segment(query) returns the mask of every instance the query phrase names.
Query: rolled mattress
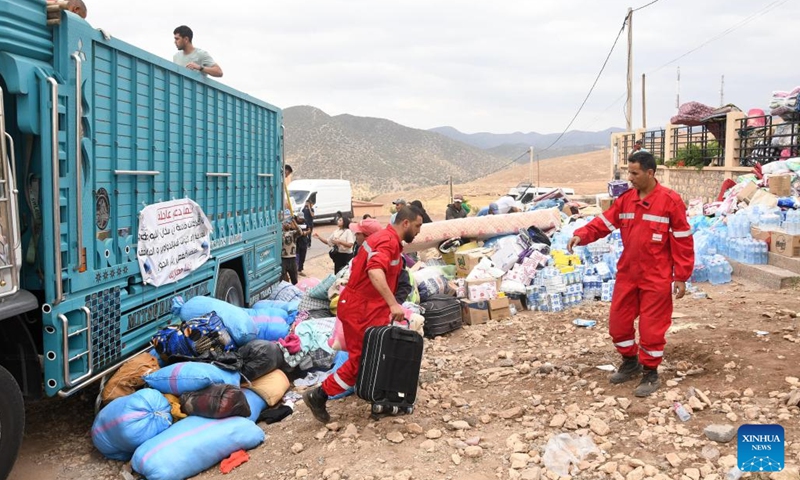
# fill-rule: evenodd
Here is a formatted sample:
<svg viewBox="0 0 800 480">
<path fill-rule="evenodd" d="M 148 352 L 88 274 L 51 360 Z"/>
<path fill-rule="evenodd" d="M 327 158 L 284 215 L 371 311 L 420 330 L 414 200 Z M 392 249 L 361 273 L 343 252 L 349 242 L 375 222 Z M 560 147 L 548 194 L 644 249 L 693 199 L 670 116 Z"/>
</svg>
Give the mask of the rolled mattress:
<svg viewBox="0 0 800 480">
<path fill-rule="evenodd" d="M 516 233 L 521 229 L 535 226 L 544 231 L 561 226 L 561 213 L 558 208 L 552 208 L 526 212 L 497 215 L 490 215 L 479 217 L 470 217 L 423 224 L 421 230 L 412 243 L 405 246 L 404 251 L 409 252 L 419 251 L 438 246 L 442 241 L 456 237 L 476 239 L 485 239 L 501 235 Z"/>
</svg>

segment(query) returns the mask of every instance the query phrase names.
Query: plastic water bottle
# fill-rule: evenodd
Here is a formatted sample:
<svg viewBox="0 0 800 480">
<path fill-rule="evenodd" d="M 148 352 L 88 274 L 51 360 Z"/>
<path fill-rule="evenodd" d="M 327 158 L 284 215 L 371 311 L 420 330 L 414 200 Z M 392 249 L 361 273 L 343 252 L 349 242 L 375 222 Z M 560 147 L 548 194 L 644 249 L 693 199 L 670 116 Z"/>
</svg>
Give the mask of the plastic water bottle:
<svg viewBox="0 0 800 480">
<path fill-rule="evenodd" d="M 723 273 L 722 278 L 722 283 L 730 283 L 732 280 L 732 272 L 733 270 L 731 266 L 728 261 L 723 259 L 722 262 L 722 269 Z"/>
<path fill-rule="evenodd" d="M 737 466 L 733 466 L 727 473 L 725 479 L 728 480 L 738 480 L 742 478 L 744 472 L 740 470 Z"/>
<path fill-rule="evenodd" d="M 685 422 L 690 420 L 691 416 L 689 412 L 683 406 L 683 405 L 678 402 L 674 402 L 673 408 L 676 414 L 681 421 Z"/>
</svg>

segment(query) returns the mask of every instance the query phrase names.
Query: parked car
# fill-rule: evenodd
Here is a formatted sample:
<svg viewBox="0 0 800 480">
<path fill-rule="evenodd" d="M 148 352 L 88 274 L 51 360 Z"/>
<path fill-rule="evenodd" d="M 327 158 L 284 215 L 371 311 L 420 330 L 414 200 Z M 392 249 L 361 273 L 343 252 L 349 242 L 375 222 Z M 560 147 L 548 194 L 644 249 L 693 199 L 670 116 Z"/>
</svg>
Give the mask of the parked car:
<svg viewBox="0 0 800 480">
<path fill-rule="evenodd" d="M 521 203 L 526 204 L 531 202 L 536 198 L 540 196 L 545 195 L 559 189 L 566 195 L 571 196 L 576 194 L 573 188 L 555 187 L 538 187 L 528 182 L 523 182 L 509 190 L 508 195 L 511 196 Z"/>
<path fill-rule="evenodd" d="M 352 199 L 352 190 L 350 182 L 346 180 L 324 179 L 305 179 L 292 181 L 288 187 L 289 193 L 292 203 L 292 211 L 299 216 L 306 201 L 313 200 L 315 205 L 315 224 L 326 221 L 337 222 L 340 214 L 348 216 L 352 218 L 353 214 Z"/>
</svg>

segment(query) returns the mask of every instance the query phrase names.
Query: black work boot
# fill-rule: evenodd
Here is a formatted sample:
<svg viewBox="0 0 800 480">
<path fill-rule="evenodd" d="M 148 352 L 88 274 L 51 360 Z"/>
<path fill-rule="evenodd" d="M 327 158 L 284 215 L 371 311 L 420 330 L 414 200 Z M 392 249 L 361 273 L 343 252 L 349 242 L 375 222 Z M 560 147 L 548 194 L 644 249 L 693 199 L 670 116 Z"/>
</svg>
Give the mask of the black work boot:
<svg viewBox="0 0 800 480">
<path fill-rule="evenodd" d="M 623 362 L 615 373 L 610 376 L 609 381 L 613 384 L 620 384 L 631 380 L 637 377 L 642 372 L 642 366 L 639 362 L 637 356 L 633 356 L 629 357 L 623 357 Z"/>
<path fill-rule="evenodd" d="M 646 397 L 652 394 L 659 388 L 660 384 L 658 376 L 657 369 L 644 368 L 643 373 L 643 377 L 640 383 L 636 388 L 634 393 L 636 397 Z"/>
<path fill-rule="evenodd" d="M 322 386 L 308 390 L 303 395 L 303 401 L 317 420 L 325 424 L 330 423 L 330 416 L 326 408 L 326 403 L 329 396 L 322 390 Z"/>
</svg>

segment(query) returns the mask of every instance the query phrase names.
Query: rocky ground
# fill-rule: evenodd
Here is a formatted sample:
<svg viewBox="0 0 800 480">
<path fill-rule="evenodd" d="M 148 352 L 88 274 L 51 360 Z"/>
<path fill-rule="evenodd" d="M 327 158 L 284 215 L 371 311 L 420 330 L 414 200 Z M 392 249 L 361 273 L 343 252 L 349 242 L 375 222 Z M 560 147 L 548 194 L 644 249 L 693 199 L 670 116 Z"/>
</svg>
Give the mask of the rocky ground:
<svg viewBox="0 0 800 480">
<path fill-rule="evenodd" d="M 460 330 L 435 340 L 427 340 L 416 412 L 408 416 L 370 420 L 367 404 L 353 397 L 329 403 L 334 422 L 324 426 L 316 422 L 303 405 L 281 423 L 261 426 L 268 435 L 264 444 L 250 452 L 251 460 L 224 477 L 216 467 L 195 478 L 204 479 L 459 479 L 568 479 L 545 467 L 546 446 L 552 438 L 565 432 L 598 448 L 571 469 L 572 478 L 722 480 L 736 461 L 735 428 L 744 423 L 780 423 L 786 430 L 786 470 L 776 474 L 748 475 L 744 478 L 799 479 L 800 451 L 800 361 L 798 321 L 800 302 L 795 292 L 775 292 L 737 283 L 717 287 L 701 284 L 709 299 L 687 298 L 676 303 L 674 324 L 669 333 L 666 358 L 661 367 L 662 388 L 651 398 L 640 399 L 631 395 L 635 384 L 609 385 L 606 372 L 596 367 L 619 362 L 606 334 L 608 303 L 588 303 L 561 313 L 523 312 L 512 318 Z M 28 406 L 28 429 L 22 455 L 10 479 L 120 479 L 125 463 L 105 460 L 93 449 L 88 433 L 93 416 L 94 389 L 73 399 L 41 401 Z M 691 420 L 682 423 L 671 409 L 674 401 L 682 402 L 691 413 Z M 330 267 L 326 257 L 319 257 L 306 271 L 323 275 Z M 596 319 L 597 328 L 577 328 L 570 322 L 576 318 Z"/>
</svg>

